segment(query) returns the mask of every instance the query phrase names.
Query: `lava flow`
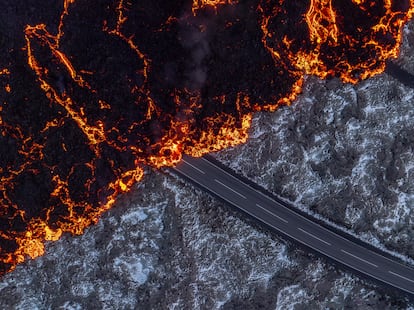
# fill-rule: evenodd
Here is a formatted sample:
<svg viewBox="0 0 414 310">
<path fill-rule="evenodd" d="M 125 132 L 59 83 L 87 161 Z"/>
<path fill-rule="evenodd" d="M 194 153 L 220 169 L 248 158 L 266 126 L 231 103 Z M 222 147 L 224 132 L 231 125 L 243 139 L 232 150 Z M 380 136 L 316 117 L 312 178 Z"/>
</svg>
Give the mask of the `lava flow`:
<svg viewBox="0 0 414 310">
<path fill-rule="evenodd" d="M 16 23 L 7 34 L 0 31 L 0 48 L 3 56 L 0 60 L 0 190 L 0 274 L 4 274 L 29 257 L 34 258 L 44 253 L 44 241 L 59 239 L 63 232 L 80 234 L 114 204 L 117 196 L 130 190 L 134 184 L 143 178 L 145 165 L 156 168 L 177 164 L 183 153 L 196 156 L 244 143 L 247 139 L 253 111 L 273 111 L 283 104 L 290 104 L 300 92 L 305 75 L 315 75 L 321 78 L 335 77 L 352 84 L 384 71 L 386 59 L 397 57 L 401 42 L 402 26 L 414 13 L 414 1 L 326 0 L 293 1 L 289 0 L 217 0 L 141 1 L 105 0 L 100 1 L 64 0 L 53 5 L 42 7 L 26 21 Z"/>
</svg>

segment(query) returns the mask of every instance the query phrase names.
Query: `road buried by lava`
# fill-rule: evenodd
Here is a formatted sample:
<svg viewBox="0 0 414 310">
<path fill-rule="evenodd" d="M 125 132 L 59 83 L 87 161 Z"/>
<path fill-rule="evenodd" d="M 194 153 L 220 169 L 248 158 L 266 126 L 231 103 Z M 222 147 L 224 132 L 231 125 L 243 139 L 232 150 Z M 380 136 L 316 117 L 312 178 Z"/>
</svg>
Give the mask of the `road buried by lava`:
<svg viewBox="0 0 414 310">
<path fill-rule="evenodd" d="M 85 228 L 98 221 L 100 215 L 113 205 L 117 196 L 127 191 L 144 176 L 143 166 L 159 167 L 175 165 L 184 153 L 198 156 L 242 143 L 247 139 L 252 113 L 256 111 L 273 111 L 283 104 L 290 104 L 301 91 L 304 76 L 312 74 L 322 78 L 337 77 L 346 82 L 354 83 L 384 71 L 386 60 L 397 57 L 401 40 L 402 26 L 414 13 L 414 1 L 324 0 L 296 1 L 213 1 L 142 1 L 131 3 L 122 0 L 110 1 L 63 0 L 52 4 L 36 1 L 25 4 L 11 1 L 8 5 L 15 15 L 7 16 L 8 10 L 3 11 L 5 25 L 0 24 L 0 131 L 0 274 L 4 274 L 29 257 L 34 258 L 44 253 L 44 241 L 58 239 L 64 231 L 80 235 Z M 26 5 L 31 12 L 20 12 Z"/>
</svg>

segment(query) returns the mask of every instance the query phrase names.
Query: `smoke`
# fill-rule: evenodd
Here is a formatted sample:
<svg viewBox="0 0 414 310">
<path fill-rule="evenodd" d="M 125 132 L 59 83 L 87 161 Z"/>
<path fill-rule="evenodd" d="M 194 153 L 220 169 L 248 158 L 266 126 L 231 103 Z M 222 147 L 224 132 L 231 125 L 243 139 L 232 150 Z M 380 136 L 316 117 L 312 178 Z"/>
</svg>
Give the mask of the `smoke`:
<svg viewBox="0 0 414 310">
<path fill-rule="evenodd" d="M 209 34 L 213 25 L 212 22 L 205 19 L 199 18 L 193 16 L 189 17 L 180 19 L 181 23 L 180 40 L 183 47 L 188 50 L 189 54 L 186 64 L 185 77 L 186 75 L 185 87 L 192 91 L 200 90 L 204 85 L 207 79 L 208 70 L 207 69 L 206 61 L 211 52 L 209 42 Z"/>
</svg>

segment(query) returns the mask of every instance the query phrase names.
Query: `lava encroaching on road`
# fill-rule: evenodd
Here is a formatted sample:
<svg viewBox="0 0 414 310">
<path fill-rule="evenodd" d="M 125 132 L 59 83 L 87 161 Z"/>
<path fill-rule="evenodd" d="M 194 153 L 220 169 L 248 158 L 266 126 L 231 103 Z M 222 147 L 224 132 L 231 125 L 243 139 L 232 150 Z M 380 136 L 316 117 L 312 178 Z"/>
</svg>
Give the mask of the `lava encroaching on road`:
<svg viewBox="0 0 414 310">
<path fill-rule="evenodd" d="M 414 13 L 414 1 L 326 0 L 293 1 L 289 0 L 201 0 L 185 1 L 63 0 L 58 4 L 48 6 L 48 14 L 36 16 L 36 23 L 25 22 L 7 37 L 17 46 L 10 48 L 0 35 L 0 48 L 4 56 L 0 61 L 0 190 L 0 275 L 11 270 L 28 257 L 34 258 L 44 253 L 44 241 L 59 239 L 63 232 L 81 234 L 85 228 L 98 221 L 99 216 L 113 205 L 118 195 L 126 192 L 144 176 L 143 167 L 172 166 L 180 160 L 183 153 L 197 156 L 246 142 L 253 111 L 273 111 L 283 104 L 290 104 L 300 92 L 305 75 L 315 75 L 321 78 L 334 77 L 354 83 L 384 71 L 386 59 L 398 56 L 403 25 Z"/>
</svg>

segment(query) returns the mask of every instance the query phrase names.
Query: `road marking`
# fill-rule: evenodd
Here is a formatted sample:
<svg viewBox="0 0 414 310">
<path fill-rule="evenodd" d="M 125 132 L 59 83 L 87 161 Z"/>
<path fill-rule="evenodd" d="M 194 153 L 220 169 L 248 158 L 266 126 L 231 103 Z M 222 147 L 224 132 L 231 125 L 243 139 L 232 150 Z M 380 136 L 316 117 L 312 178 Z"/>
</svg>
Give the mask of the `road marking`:
<svg viewBox="0 0 414 310">
<path fill-rule="evenodd" d="M 202 160 L 206 162 L 209 166 L 212 166 L 217 169 L 223 172 L 227 175 L 229 176 L 241 184 L 249 189 L 251 189 L 256 190 L 253 188 L 248 184 L 247 184 L 227 171 L 225 170 L 221 167 L 216 165 L 203 157 L 201 157 Z M 237 172 L 233 172 L 236 173 L 237 175 Z"/>
<path fill-rule="evenodd" d="M 297 229 L 308 235 L 330 246 L 331 246 L 331 243 L 328 242 L 320 238 L 309 232 L 304 230 L 305 229 L 299 228 Z"/>
<path fill-rule="evenodd" d="M 377 268 L 378 268 L 378 265 L 372 263 L 368 261 L 353 254 L 341 249 L 342 252 L 347 254 L 357 259 L 359 259 L 359 260 L 371 265 Z"/>
<path fill-rule="evenodd" d="M 194 181 L 199 186 L 205 189 L 212 194 L 219 197 L 223 200 L 228 202 L 229 204 L 239 208 L 251 216 L 261 221 L 270 227 L 284 235 L 290 237 L 290 238 L 311 248 L 318 252 L 322 253 L 333 260 L 341 263 L 369 277 L 388 284 L 409 294 L 414 294 L 414 291 L 406 287 L 398 285 L 398 283 L 388 278 L 379 276 L 376 274 L 370 273 L 365 270 L 361 269 L 358 265 L 353 264 L 336 256 L 332 256 L 330 252 L 322 251 L 305 242 L 306 241 L 302 239 L 298 239 L 298 237 L 290 234 L 286 231 L 280 229 L 274 226 L 268 222 L 264 219 L 257 216 L 253 214 L 243 207 L 235 205 L 234 203 L 211 189 L 209 191 L 209 187 L 198 182 L 194 177 L 187 174 L 177 169 L 177 173 L 182 175 L 189 179 Z M 386 257 L 382 256 L 375 252 L 369 251 L 376 256 L 389 261 L 394 264 L 396 264 L 412 270 L 411 268 L 401 264 Z M 337 234 L 323 227 L 321 228 L 325 229 L 329 233 L 346 241 L 347 242 L 352 242 Z M 314 225 L 319 225 L 314 223 L 305 217 L 295 212 L 293 213 L 306 221 L 307 221 Z M 258 191 L 258 192 L 271 201 L 274 202 L 273 198 L 267 196 Z M 354 255 L 343 250 L 340 250 L 349 255 L 353 257 Z M 375 265 L 371 263 L 364 260 L 365 263 Z M 248 187 L 254 190 L 249 184 Z M 288 209 L 287 209 L 287 211 L 294 212 Z M 214 164 L 213 167 L 218 168 Z M 357 258 L 362 260 L 362 258 L 356 257 Z M 389 273 L 393 274 L 392 272 Z"/>
<path fill-rule="evenodd" d="M 352 243 L 355 247 L 355 243 L 335 232 L 330 230 L 311 220 L 299 213 L 290 209 L 284 204 L 290 204 L 282 199 L 281 198 L 281 202 L 277 201 L 272 197 L 255 188 L 241 180 L 237 178 L 227 171 L 221 167 L 208 160 L 203 157 L 200 158 L 215 168 L 218 169 L 231 177 L 265 198 L 272 203 L 281 206 L 292 215 L 302 219 L 311 224 L 319 227 L 323 229 L 328 233 L 347 242 L 348 243 Z M 386 259 L 392 263 L 402 266 L 411 270 L 414 269 L 402 264 L 395 260 L 391 259 L 376 252 L 368 249 L 369 252 L 382 259 Z M 368 242 L 356 236 L 347 231 L 343 230 L 339 227 L 335 227 L 334 223 L 328 222 L 324 219 L 326 224 L 347 234 L 358 239 L 363 242 Z M 315 215 L 309 214 L 311 217 L 315 218 Z M 392 253 L 385 252 L 394 256 L 396 255 Z M 234 173 L 238 173 L 234 171 Z M 250 181 L 254 182 L 253 180 Z M 266 190 L 265 188 L 262 189 Z"/>
<path fill-rule="evenodd" d="M 269 214 L 273 216 L 286 223 L 288 223 L 288 221 L 273 213 L 262 206 L 256 203 L 256 206 L 260 208 Z"/>
<path fill-rule="evenodd" d="M 194 169 L 198 171 L 203 174 L 205 174 L 205 172 L 200 169 L 192 164 L 183 159 L 183 163 L 184 162 L 190 166 Z"/>
<path fill-rule="evenodd" d="M 251 186 L 250 184 L 246 183 L 233 175 L 221 167 L 217 165 L 216 165 L 203 157 L 199 158 L 204 161 L 208 164 L 214 168 L 219 170 L 232 178 L 245 187 L 249 190 L 258 193 L 269 201 L 274 204 L 279 205 L 286 209 L 289 213 L 302 217 L 301 215 L 291 210 L 281 203 L 275 200 L 271 197 L 265 194 Z M 315 224 L 315 223 L 305 218 L 305 219 L 309 221 L 310 223 Z M 239 174 L 235 171 L 234 172 L 235 174 Z"/>
<path fill-rule="evenodd" d="M 246 197 L 230 187 L 216 179 L 214 179 L 214 181 L 220 184 L 230 190 L 235 193 L 241 197 L 245 199 L 247 199 Z"/>
<path fill-rule="evenodd" d="M 414 283 L 414 280 L 408 278 L 397 273 L 391 271 L 387 271 L 392 274 L 408 281 Z"/>
</svg>

